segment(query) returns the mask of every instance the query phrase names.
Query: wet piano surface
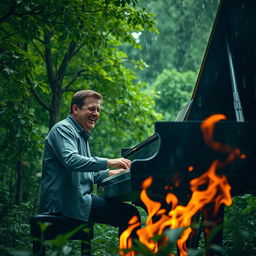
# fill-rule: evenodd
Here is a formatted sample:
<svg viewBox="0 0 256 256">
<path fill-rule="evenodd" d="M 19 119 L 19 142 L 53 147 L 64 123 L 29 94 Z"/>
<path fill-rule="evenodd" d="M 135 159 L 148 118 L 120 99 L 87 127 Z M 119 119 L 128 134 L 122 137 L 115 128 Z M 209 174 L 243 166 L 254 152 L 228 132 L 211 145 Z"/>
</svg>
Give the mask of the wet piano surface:
<svg viewBox="0 0 256 256">
<path fill-rule="evenodd" d="M 226 115 L 227 120 L 218 123 L 214 134 L 216 140 L 238 148 L 246 155 L 246 159 L 238 159 L 220 171 L 227 175 L 232 187 L 232 195 L 237 195 L 256 192 L 256 108 L 256 0 L 223 0 L 220 4 L 207 48 L 193 93 L 191 101 L 180 112 L 176 122 L 156 122 L 154 135 L 133 148 L 126 151 L 123 156 L 133 160 L 130 169 L 122 175 L 110 177 L 103 181 L 99 189 L 99 194 L 108 198 L 114 198 L 118 200 L 124 200 L 137 201 L 142 181 L 152 175 L 153 183 L 150 189 L 153 196 L 164 198 L 166 193 L 170 189 L 183 201 L 190 196 L 189 180 L 202 174 L 214 159 L 221 159 L 225 156 L 212 150 L 205 145 L 200 128 L 200 123 L 206 118 L 213 114 L 220 113 Z M 189 165 L 194 167 L 194 172 L 188 172 Z"/>
</svg>

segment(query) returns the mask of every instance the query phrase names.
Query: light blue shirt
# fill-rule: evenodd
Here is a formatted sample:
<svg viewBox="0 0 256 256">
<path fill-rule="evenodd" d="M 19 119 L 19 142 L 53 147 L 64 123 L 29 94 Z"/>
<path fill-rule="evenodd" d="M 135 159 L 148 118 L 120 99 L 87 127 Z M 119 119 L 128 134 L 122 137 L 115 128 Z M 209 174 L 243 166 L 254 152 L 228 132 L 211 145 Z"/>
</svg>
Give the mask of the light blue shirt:
<svg viewBox="0 0 256 256">
<path fill-rule="evenodd" d="M 90 215 L 91 203 L 91 194 L 93 186 L 93 183 L 99 184 L 104 178 L 108 177 L 107 162 L 107 158 L 92 157 L 90 151 L 88 141 L 90 132 L 83 129 L 81 125 L 70 115 L 67 118 L 59 122 L 53 126 L 45 140 L 45 146 L 43 162 L 43 169 L 41 187 L 40 213 L 45 213 L 56 212 L 61 213 L 65 216 L 87 221 Z"/>
</svg>

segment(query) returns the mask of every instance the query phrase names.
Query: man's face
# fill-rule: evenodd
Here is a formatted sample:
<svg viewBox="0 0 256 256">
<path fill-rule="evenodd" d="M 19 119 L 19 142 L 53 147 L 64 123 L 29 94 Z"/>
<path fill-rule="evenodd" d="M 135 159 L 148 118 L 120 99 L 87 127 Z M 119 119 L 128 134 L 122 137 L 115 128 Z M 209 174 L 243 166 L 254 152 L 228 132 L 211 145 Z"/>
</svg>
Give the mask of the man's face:
<svg viewBox="0 0 256 256">
<path fill-rule="evenodd" d="M 101 101 L 99 99 L 92 97 L 87 97 L 85 100 L 85 104 L 83 105 L 81 109 L 79 109 L 79 107 L 75 105 L 73 105 L 73 115 L 75 118 L 85 130 L 89 130 L 93 129 L 95 125 L 99 118 L 101 108 L 100 103 L 101 105 Z"/>
</svg>

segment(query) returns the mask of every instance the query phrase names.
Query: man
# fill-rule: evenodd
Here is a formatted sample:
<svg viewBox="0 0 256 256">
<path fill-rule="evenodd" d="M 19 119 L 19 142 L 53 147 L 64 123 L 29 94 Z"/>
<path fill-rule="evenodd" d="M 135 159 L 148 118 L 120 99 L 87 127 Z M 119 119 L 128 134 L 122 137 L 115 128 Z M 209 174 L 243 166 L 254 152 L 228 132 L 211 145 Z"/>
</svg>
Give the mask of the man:
<svg viewBox="0 0 256 256">
<path fill-rule="evenodd" d="M 43 170 L 41 188 L 40 213 L 59 214 L 69 217 L 85 221 L 91 220 L 94 222 L 108 224 L 114 226 L 119 227 L 119 235 L 127 228 L 129 220 L 135 215 L 140 219 L 137 209 L 132 205 L 105 199 L 101 197 L 91 194 L 93 183 L 99 184 L 104 178 L 121 172 L 130 167 L 131 161 L 124 158 L 110 159 L 91 156 L 88 141 L 90 135 L 90 131 L 95 127 L 100 115 L 102 96 L 97 92 L 90 90 L 82 90 L 74 94 L 71 103 L 69 116 L 65 119 L 57 123 L 50 131 L 45 140 L 45 148 L 43 162 Z M 108 168 L 114 168 L 110 171 Z"/>
</svg>

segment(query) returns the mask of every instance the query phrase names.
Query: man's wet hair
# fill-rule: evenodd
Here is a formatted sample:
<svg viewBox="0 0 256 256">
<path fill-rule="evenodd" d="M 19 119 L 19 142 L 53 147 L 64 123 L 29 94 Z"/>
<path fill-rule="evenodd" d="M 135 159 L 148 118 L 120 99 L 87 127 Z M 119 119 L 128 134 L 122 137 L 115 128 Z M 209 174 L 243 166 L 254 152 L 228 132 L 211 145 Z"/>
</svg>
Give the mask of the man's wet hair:
<svg viewBox="0 0 256 256">
<path fill-rule="evenodd" d="M 95 91 L 91 90 L 81 90 L 77 92 L 73 95 L 71 102 L 70 109 L 70 113 L 72 113 L 72 107 L 74 104 L 78 106 L 81 110 L 82 107 L 85 103 L 86 98 L 91 97 L 93 97 L 99 100 L 102 100 L 103 98 L 101 94 Z"/>
</svg>

